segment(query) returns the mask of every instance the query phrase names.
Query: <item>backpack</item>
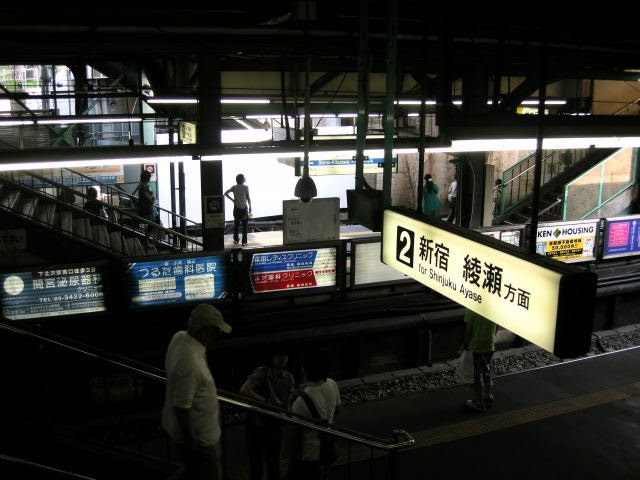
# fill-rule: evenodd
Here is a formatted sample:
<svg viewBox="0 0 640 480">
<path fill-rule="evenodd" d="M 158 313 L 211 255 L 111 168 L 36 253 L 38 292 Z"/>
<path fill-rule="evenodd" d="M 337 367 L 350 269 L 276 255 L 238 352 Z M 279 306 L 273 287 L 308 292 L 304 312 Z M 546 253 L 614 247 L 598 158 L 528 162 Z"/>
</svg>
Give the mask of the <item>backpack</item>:
<svg viewBox="0 0 640 480">
<path fill-rule="evenodd" d="M 319 463 L 323 466 L 328 466 L 336 462 L 337 457 L 337 453 L 334 440 L 334 437 L 324 433 L 319 433 L 320 439 L 320 448 Z M 305 402 L 313 418 L 316 419 L 321 420 L 319 413 L 313 401 L 307 393 L 301 390 L 300 396 Z"/>
<path fill-rule="evenodd" d="M 144 189 L 139 186 L 134 192 L 134 196 L 137 191 L 138 193 L 138 197 L 132 197 L 132 202 L 137 211 L 140 216 L 147 216 L 152 213 L 153 207 L 153 202 L 148 199 L 144 193 Z"/>
</svg>

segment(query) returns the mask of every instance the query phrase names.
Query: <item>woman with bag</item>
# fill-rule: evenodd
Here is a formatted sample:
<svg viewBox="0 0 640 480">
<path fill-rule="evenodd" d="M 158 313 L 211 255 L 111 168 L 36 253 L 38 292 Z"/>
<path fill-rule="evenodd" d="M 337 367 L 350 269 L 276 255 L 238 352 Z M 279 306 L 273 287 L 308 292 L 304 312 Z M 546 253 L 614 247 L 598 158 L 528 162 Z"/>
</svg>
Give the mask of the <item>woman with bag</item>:
<svg viewBox="0 0 640 480">
<path fill-rule="evenodd" d="M 437 217 L 439 214 L 440 204 L 439 195 L 438 197 L 439 188 L 437 184 L 433 182 L 432 174 L 426 174 L 424 177 L 425 183 L 423 191 L 422 206 L 423 212 L 425 215 Z"/>
<path fill-rule="evenodd" d="M 303 385 L 302 393 L 293 403 L 292 412 L 298 415 L 324 420 L 329 424 L 333 423 L 334 414 L 338 413 L 340 402 L 339 390 L 335 381 L 328 377 L 328 367 L 326 357 L 321 352 L 310 352 L 303 362 L 303 370 L 306 374 L 307 382 Z M 292 442 L 288 478 L 290 480 L 319 480 L 322 475 L 322 469 L 335 461 L 335 448 L 332 444 L 331 438 L 318 432 L 295 427 Z"/>
</svg>

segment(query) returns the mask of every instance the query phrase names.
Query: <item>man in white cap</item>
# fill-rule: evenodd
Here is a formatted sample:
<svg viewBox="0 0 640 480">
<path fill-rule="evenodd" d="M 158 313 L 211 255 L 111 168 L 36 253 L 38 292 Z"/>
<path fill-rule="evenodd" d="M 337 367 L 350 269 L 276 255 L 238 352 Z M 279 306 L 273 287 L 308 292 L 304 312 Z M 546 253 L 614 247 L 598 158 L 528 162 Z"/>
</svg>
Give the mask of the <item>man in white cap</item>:
<svg viewBox="0 0 640 480">
<path fill-rule="evenodd" d="M 162 417 L 162 425 L 179 449 L 185 469 L 185 478 L 217 480 L 222 478 L 220 459 L 219 439 L 221 433 L 219 421 L 219 407 L 215 383 L 206 360 L 206 350 L 211 347 L 220 332 L 231 333 L 231 326 L 225 322 L 219 310 L 208 304 L 199 304 L 191 312 L 187 330 L 178 331 L 172 338 L 168 347 L 165 362 L 167 380 L 165 402 Z"/>
</svg>

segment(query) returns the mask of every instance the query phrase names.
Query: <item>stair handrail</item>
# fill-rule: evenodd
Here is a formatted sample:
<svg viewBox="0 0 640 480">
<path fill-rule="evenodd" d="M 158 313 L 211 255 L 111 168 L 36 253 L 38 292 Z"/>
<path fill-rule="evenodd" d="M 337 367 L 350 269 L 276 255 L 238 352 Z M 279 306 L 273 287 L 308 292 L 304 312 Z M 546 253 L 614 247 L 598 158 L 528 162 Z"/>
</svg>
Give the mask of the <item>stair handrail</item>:
<svg viewBox="0 0 640 480">
<path fill-rule="evenodd" d="M 323 421 L 298 415 L 280 408 L 268 405 L 262 402 L 251 400 L 218 388 L 218 400 L 223 403 L 262 415 L 276 418 L 285 423 L 295 425 L 374 448 L 381 451 L 393 452 L 412 446 L 415 442 L 412 436 L 403 429 L 393 429 L 394 440 L 390 441 Z M 109 365 L 114 366 L 162 383 L 166 383 L 166 373 L 161 369 L 73 340 L 48 333 L 39 333 L 14 323 L 4 318 L 0 318 L 0 329 L 34 340 L 59 347 L 85 356 Z"/>
<path fill-rule="evenodd" d="M 203 243 L 196 239 L 180 232 L 157 224 L 131 212 L 115 206 L 104 204 L 110 209 L 119 213 L 123 217 L 129 217 L 135 219 L 137 223 L 148 225 L 155 229 L 162 231 L 186 242 L 193 244 L 197 247 L 203 247 Z M 68 186 L 51 179 L 29 172 L 28 176 L 32 177 L 53 187 L 67 191 L 69 191 L 86 199 L 88 195 L 80 192 Z M 68 203 L 61 199 L 53 195 L 38 191 L 38 193 L 67 206 L 78 210 L 82 210 L 84 214 L 95 216 L 95 214 L 88 212 L 77 205 Z M 13 172 L 0 172 L 0 176 L 4 177 L 22 188 L 27 188 L 37 192 L 38 189 L 16 180 L 8 174 Z M 110 219 L 102 219 L 102 220 L 119 226 L 124 229 L 137 233 L 144 233 L 120 222 Z M 170 244 L 166 244 L 174 248 L 179 248 Z M 22 170 L 19 174 L 26 174 Z"/>
<path fill-rule="evenodd" d="M 63 475 L 67 477 L 76 479 L 85 480 L 98 480 L 94 477 L 90 477 L 76 473 L 44 465 L 25 459 L 12 456 L 6 454 L 0 453 L 0 460 L 2 460 L 16 464 L 23 465 L 37 469 L 43 471 L 50 472 L 57 475 Z"/>
<path fill-rule="evenodd" d="M 139 200 L 139 197 L 136 196 L 125 191 L 112 186 L 112 185 L 101 182 L 98 180 L 66 167 L 61 167 L 60 170 L 64 170 L 68 171 L 73 174 L 91 181 L 95 185 L 99 185 L 101 189 L 105 188 L 110 191 L 114 191 L 115 193 L 122 197 L 123 196 L 129 198 L 129 200 Z M 167 212 L 169 216 L 174 216 L 179 219 L 184 220 L 194 225 L 198 225 L 198 222 L 192 220 L 185 216 L 183 216 L 170 210 L 164 208 L 159 205 L 153 205 L 158 209 L 162 211 Z M 110 207 L 113 205 L 109 205 Z"/>
<path fill-rule="evenodd" d="M 511 172 L 526 163 L 534 162 L 536 153 L 534 152 L 505 170 L 502 175 L 502 192 L 499 211 L 500 215 L 504 214 L 507 209 L 519 203 L 532 194 L 527 188 L 522 196 L 518 196 L 517 200 L 507 205 L 507 191 L 513 192 L 513 182 L 518 179 L 523 175 L 528 174 L 531 170 L 535 168 L 535 163 L 512 177 L 508 178 Z M 583 158 L 586 152 L 592 151 L 588 148 L 582 149 L 556 149 L 543 156 L 542 160 L 542 164 L 560 155 L 561 152 L 568 153 L 571 158 L 569 162 L 562 161 L 567 168 Z M 548 183 L 543 180 L 542 184 Z"/>
</svg>

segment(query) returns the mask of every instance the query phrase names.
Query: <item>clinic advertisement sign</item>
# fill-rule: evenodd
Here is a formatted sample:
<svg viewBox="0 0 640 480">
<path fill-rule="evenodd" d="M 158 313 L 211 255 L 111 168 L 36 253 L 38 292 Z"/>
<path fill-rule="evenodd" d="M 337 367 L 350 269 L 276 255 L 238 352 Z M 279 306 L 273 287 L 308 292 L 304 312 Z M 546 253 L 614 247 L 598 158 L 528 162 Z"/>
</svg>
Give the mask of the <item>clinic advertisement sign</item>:
<svg viewBox="0 0 640 480">
<path fill-rule="evenodd" d="M 595 260 L 595 252 L 596 240 L 598 232 L 598 220 L 589 220 L 591 221 L 569 222 L 561 222 L 540 224 L 537 231 L 536 240 L 536 253 L 565 262 L 574 262 Z"/>
<path fill-rule="evenodd" d="M 37 269 L 38 270 L 0 274 L 1 295 L 2 309 L 3 316 L 13 320 L 19 320 L 101 312 L 106 310 L 105 297 L 103 284 L 105 271 L 104 265 L 98 265 L 68 266 Z"/>
<path fill-rule="evenodd" d="M 474 311 L 558 356 L 572 356 L 585 353 L 589 349 L 596 284 L 596 275 L 556 262 L 552 262 L 540 257 L 530 257 L 511 246 L 486 237 L 476 232 L 452 226 L 438 220 L 387 209 L 384 214 L 382 261 L 465 307 Z"/>
<path fill-rule="evenodd" d="M 621 217 L 606 219 L 603 259 L 636 255 L 640 255 L 640 216 L 629 216 L 625 217 Z"/>
<path fill-rule="evenodd" d="M 129 263 L 127 269 L 127 281 L 129 288 L 131 305 L 135 307 L 150 306 L 217 300 L 227 295 L 227 282 L 225 260 L 223 255 L 188 258 L 184 258 L 145 262 Z"/>
<path fill-rule="evenodd" d="M 332 287 L 336 285 L 337 274 L 336 269 L 337 247 L 262 253 L 257 253 L 252 256 L 250 271 L 250 279 L 252 287 L 254 293 L 262 293 L 324 287 Z"/>
</svg>

